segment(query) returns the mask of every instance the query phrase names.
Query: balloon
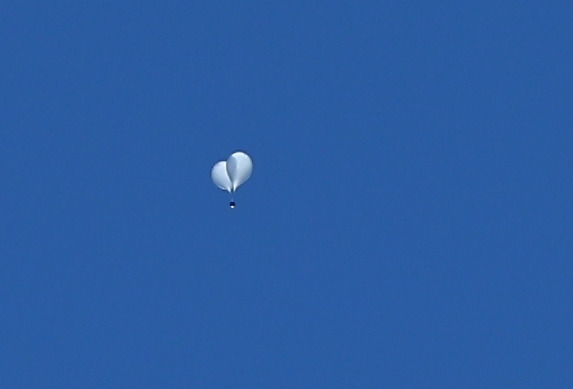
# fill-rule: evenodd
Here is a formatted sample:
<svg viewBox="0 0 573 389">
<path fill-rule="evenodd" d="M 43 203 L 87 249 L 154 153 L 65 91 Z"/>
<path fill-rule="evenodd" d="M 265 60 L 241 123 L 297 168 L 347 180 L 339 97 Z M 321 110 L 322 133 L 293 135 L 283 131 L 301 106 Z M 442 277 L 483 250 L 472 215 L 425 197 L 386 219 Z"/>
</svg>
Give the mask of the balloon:
<svg viewBox="0 0 573 389">
<path fill-rule="evenodd" d="M 225 161 L 218 161 L 213 167 L 211 171 L 211 176 L 213 181 L 216 186 L 230 193 L 235 192 L 242 184 L 248 180 L 251 175 L 253 166 L 252 160 L 246 153 L 238 151 L 234 153 Z"/>
</svg>

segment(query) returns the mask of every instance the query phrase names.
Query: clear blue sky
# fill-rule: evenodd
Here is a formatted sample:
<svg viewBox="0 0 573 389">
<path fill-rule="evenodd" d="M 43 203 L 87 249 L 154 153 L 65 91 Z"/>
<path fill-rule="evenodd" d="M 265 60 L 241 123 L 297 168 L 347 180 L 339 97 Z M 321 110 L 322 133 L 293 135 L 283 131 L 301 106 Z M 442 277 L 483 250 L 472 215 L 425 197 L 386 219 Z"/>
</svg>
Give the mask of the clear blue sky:
<svg viewBox="0 0 573 389">
<path fill-rule="evenodd" d="M 573 293 L 572 182 L 573 102 L 571 2 L 565 1 L 370 1 L 289 2 L 175 1 L 58 2 L 34 1 L 3 5 L 1 13 L 0 170 L 0 387 L 16 388 L 573 388 Z M 253 155 L 253 177 L 239 190 L 236 210 L 228 208 L 228 196 L 210 182 L 210 166 L 239 148 Z"/>
</svg>

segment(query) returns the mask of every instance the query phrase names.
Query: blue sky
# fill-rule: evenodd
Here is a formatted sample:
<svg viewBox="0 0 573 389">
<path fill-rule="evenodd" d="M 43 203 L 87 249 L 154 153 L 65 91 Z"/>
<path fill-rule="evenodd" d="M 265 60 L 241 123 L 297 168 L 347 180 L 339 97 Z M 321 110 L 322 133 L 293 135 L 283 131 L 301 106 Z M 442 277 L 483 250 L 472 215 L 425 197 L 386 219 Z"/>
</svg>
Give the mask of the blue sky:
<svg viewBox="0 0 573 389">
<path fill-rule="evenodd" d="M 186 2 L 30 2 L 3 6 L 1 30 L 3 45 L 0 130 L 0 339 L 0 375 L 6 388 L 511 388 L 570 387 L 573 381 L 572 238 L 572 146 L 571 5 L 567 2 L 420 1 L 406 2 Z M 248 151 L 255 163 L 253 177 L 238 191 L 236 210 L 228 208 L 228 196 L 209 181 L 211 165 L 238 149 Z"/>
</svg>

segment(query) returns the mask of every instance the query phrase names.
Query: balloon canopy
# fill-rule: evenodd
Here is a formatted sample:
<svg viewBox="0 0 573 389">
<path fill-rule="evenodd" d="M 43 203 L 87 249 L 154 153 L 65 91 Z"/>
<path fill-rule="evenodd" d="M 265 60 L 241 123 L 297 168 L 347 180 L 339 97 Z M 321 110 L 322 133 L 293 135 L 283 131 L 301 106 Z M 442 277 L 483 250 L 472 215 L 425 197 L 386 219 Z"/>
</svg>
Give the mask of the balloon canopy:
<svg viewBox="0 0 573 389">
<path fill-rule="evenodd" d="M 225 161 L 218 161 L 213 167 L 211 171 L 211 176 L 214 184 L 221 189 L 231 193 L 235 192 L 242 184 L 248 180 L 252 173 L 253 165 L 251 158 L 246 153 L 238 151 L 230 155 L 230 157 Z"/>
</svg>

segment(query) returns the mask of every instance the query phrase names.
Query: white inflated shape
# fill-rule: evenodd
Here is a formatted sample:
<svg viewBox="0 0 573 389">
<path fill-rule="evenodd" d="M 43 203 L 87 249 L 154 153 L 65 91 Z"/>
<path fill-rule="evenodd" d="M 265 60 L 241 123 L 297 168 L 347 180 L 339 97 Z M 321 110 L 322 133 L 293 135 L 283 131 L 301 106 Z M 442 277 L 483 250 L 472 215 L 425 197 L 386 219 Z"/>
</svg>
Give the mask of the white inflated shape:
<svg viewBox="0 0 573 389">
<path fill-rule="evenodd" d="M 213 167 L 211 171 L 211 176 L 214 184 L 218 187 L 230 193 L 235 192 L 242 184 L 248 180 L 252 173 L 253 165 L 251 158 L 246 153 L 239 151 L 237 151 L 230 156 L 226 161 L 218 161 Z"/>
</svg>

